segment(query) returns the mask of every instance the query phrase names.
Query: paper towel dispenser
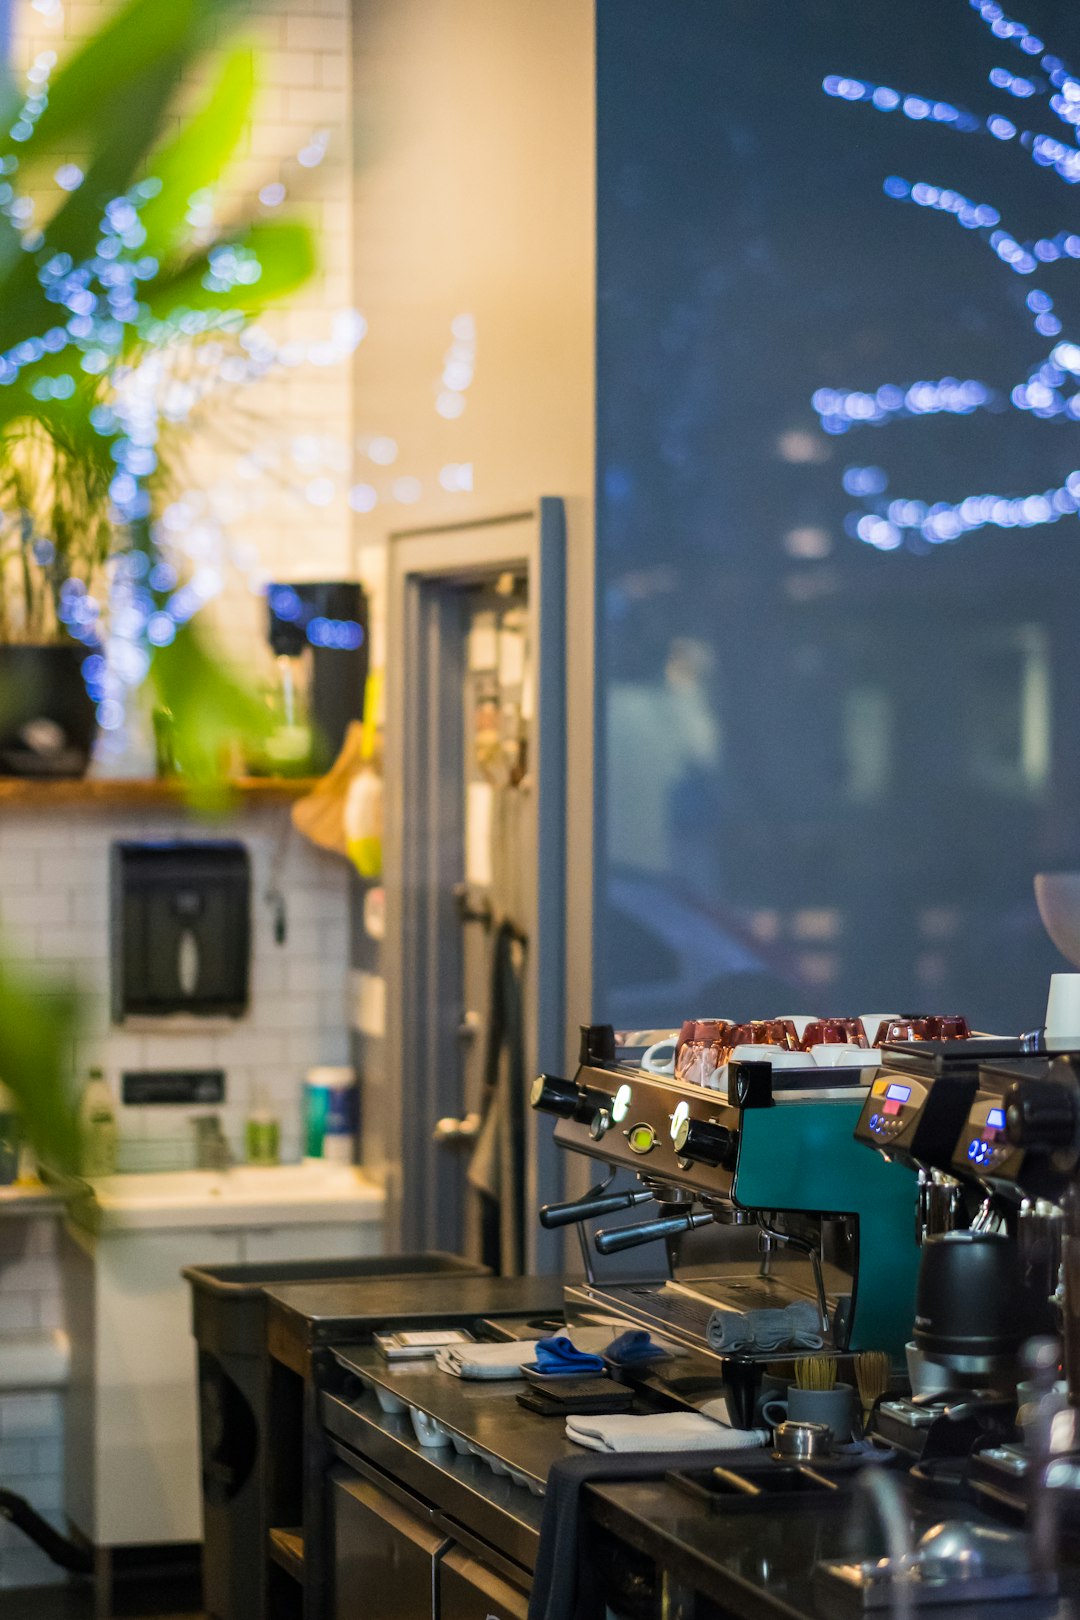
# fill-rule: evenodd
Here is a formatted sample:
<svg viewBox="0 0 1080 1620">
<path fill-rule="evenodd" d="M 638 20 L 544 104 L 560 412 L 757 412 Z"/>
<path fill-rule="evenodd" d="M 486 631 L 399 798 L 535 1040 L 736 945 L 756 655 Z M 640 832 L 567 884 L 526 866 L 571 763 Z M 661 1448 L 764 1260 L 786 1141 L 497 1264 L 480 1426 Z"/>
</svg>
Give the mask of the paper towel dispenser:
<svg viewBox="0 0 1080 1620">
<path fill-rule="evenodd" d="M 250 863 L 247 848 L 236 840 L 211 841 L 117 842 L 111 848 L 112 1013 L 115 1022 L 135 1015 L 155 1017 L 179 1013 L 238 1018 L 248 1005 L 251 934 Z"/>
</svg>

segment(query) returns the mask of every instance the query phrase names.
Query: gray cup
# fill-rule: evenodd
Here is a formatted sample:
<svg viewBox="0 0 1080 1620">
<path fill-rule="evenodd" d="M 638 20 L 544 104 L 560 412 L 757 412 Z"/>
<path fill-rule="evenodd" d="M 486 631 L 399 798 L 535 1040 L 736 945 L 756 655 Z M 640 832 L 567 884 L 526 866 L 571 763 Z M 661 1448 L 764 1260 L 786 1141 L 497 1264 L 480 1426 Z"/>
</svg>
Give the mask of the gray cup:
<svg viewBox="0 0 1080 1620">
<path fill-rule="evenodd" d="M 786 1399 L 767 1400 L 762 1407 L 762 1418 L 773 1427 L 786 1420 L 827 1425 L 838 1444 L 846 1444 L 857 1437 L 856 1405 L 853 1386 L 838 1382 L 831 1390 L 804 1389 L 789 1384 Z"/>
</svg>

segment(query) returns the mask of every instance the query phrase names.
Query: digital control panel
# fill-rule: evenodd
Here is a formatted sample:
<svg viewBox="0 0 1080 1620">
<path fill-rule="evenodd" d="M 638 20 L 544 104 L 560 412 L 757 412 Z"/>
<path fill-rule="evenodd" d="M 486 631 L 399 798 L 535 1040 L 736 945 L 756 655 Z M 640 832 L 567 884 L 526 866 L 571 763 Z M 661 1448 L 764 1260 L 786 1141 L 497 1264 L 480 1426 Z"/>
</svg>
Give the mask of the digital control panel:
<svg viewBox="0 0 1080 1620">
<path fill-rule="evenodd" d="M 898 1145 L 913 1138 L 920 1116 L 929 1099 L 930 1087 L 913 1077 L 900 1077 L 887 1073 L 872 1082 L 856 1131 L 856 1136 L 880 1147 Z"/>
<path fill-rule="evenodd" d="M 953 1155 L 953 1169 L 956 1174 L 976 1175 L 982 1181 L 1014 1184 L 1025 1190 L 1025 1162 L 1031 1159 L 1024 1149 L 1014 1145 L 1008 1138 L 1005 1101 L 1007 1081 L 1000 1088 L 984 1077 L 981 1081 Z"/>
<path fill-rule="evenodd" d="M 979 1086 L 954 1154 L 954 1174 L 974 1176 L 992 1189 L 1060 1203 L 1075 1173 L 1076 1155 L 1071 1145 L 1074 1132 L 1070 1126 L 1061 1141 L 1059 1105 L 1070 1098 L 1055 1069 L 1065 1059 L 1033 1055 L 1006 1063 L 984 1065 L 979 1072 Z"/>
<path fill-rule="evenodd" d="M 919 1074 L 912 1068 L 886 1068 L 872 1083 L 855 1131 L 856 1139 L 877 1148 L 911 1166 L 949 1171 L 958 1136 L 963 1129 L 977 1086 L 977 1073 L 971 1068 L 935 1074 Z"/>
<path fill-rule="evenodd" d="M 969 1163 L 977 1168 L 986 1167 L 991 1169 L 1004 1164 L 1011 1150 L 1006 1137 L 1006 1118 L 1004 1106 L 998 1103 L 981 1102 L 972 1111 L 971 1128 L 966 1147 L 966 1156 Z"/>
</svg>

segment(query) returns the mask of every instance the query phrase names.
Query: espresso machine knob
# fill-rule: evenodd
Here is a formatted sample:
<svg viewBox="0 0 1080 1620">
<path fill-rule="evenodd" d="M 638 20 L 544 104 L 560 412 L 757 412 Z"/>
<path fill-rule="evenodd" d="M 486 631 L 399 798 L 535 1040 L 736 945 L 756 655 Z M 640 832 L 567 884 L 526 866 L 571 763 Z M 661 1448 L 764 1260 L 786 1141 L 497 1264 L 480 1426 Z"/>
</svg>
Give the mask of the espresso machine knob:
<svg viewBox="0 0 1080 1620">
<path fill-rule="evenodd" d="M 712 1122 L 683 1118 L 677 1126 L 673 1144 L 676 1154 L 683 1159 L 707 1165 L 720 1166 L 729 1161 L 736 1139 L 735 1133 L 729 1129 Z"/>
<path fill-rule="evenodd" d="M 566 1118 L 572 1117 L 578 1108 L 581 1098 L 581 1090 L 574 1081 L 542 1073 L 533 1083 L 530 1095 L 530 1102 L 533 1109 L 559 1115 Z"/>
<path fill-rule="evenodd" d="M 593 1113 L 589 1122 L 589 1133 L 594 1141 L 599 1141 L 606 1133 L 612 1122 L 612 1116 L 609 1105 L 597 1108 Z"/>
<path fill-rule="evenodd" d="M 1007 1096 L 1005 1108 L 1007 1137 L 1014 1145 L 1038 1152 L 1047 1152 L 1076 1146 L 1080 1121 L 1077 1094 L 1073 1087 L 1053 1077 L 1038 1078 L 1032 1077 L 1014 1085 Z"/>
<path fill-rule="evenodd" d="M 533 1083 L 530 1095 L 531 1106 L 537 1110 L 556 1114 L 589 1126 L 594 1139 L 599 1140 L 611 1124 L 617 1112 L 618 1093 L 615 1100 L 600 1088 L 582 1086 L 573 1081 L 553 1075 L 541 1074 Z"/>
</svg>

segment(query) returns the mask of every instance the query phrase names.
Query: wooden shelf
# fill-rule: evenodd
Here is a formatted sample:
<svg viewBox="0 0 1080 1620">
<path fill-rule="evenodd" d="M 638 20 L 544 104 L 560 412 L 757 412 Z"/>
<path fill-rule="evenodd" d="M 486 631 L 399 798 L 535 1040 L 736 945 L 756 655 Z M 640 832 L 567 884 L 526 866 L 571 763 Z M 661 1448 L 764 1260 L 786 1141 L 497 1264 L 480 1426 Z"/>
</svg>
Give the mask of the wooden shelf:
<svg viewBox="0 0 1080 1620">
<path fill-rule="evenodd" d="M 149 808 L 183 803 L 185 790 L 183 783 L 175 779 L 98 778 L 94 779 L 48 779 L 1 777 L 0 782 L 0 813 L 7 806 L 18 809 L 54 806 L 92 810 L 99 808 Z M 275 804 L 295 801 L 311 791 L 317 778 L 246 777 L 232 780 L 229 784 L 230 793 L 243 804 Z"/>
<path fill-rule="evenodd" d="M 304 1569 L 304 1541 L 303 1532 L 297 1529 L 270 1528 L 268 1549 L 271 1560 L 297 1580 L 302 1582 Z"/>
</svg>

